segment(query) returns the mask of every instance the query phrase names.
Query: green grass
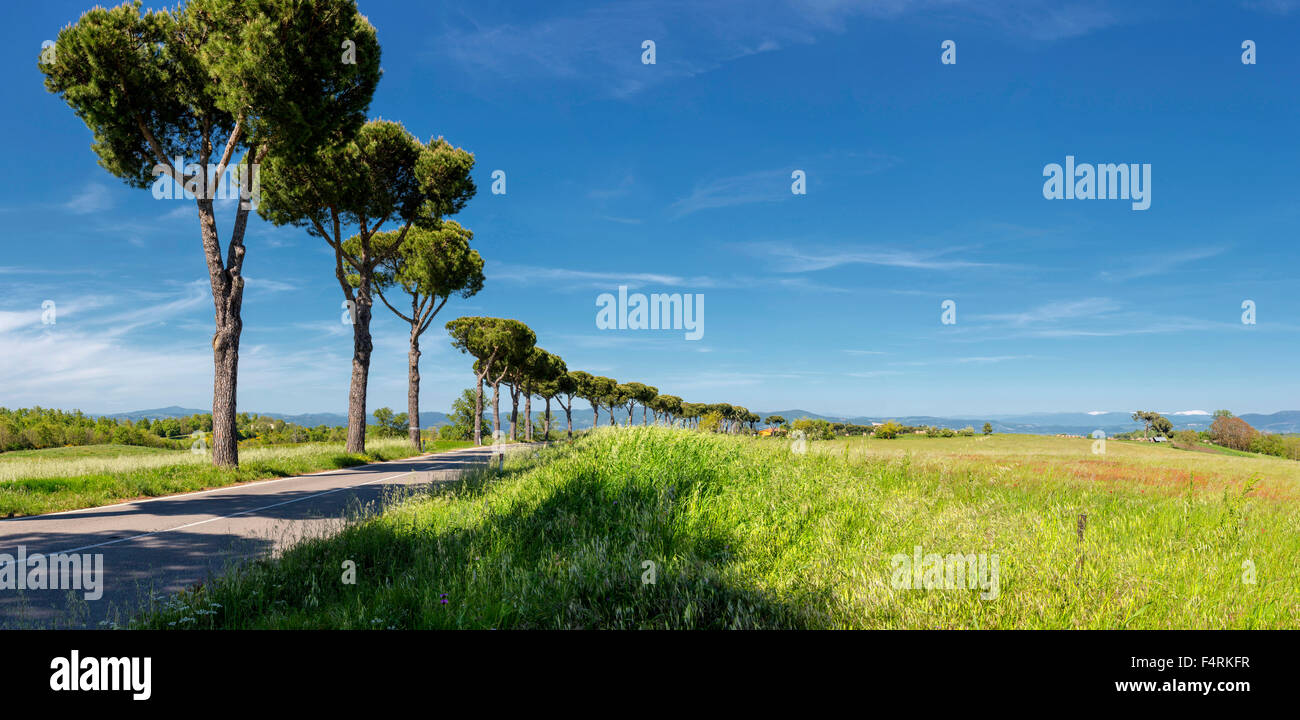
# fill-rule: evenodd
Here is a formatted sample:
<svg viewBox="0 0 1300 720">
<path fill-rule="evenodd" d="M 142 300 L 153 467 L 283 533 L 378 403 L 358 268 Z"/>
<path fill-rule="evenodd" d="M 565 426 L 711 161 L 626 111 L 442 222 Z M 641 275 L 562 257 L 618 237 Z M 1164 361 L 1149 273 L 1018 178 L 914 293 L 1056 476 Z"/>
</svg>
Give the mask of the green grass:
<svg viewBox="0 0 1300 720">
<path fill-rule="evenodd" d="M 1294 503 L 1258 495 L 1257 486 L 1294 484 L 1294 477 L 1273 477 L 1237 484 L 1189 483 L 1171 489 L 1149 481 L 1165 479 L 1166 463 L 1198 460 L 1248 476 L 1266 462 L 1119 444 L 1099 461 L 1082 440 L 1020 437 L 814 442 L 810 453 L 793 455 L 788 442 L 636 428 L 598 431 L 580 440 L 509 461 L 501 474 L 484 471 L 351 524 L 335 536 L 308 540 L 280 556 L 245 565 L 194 591 L 168 599 L 133 622 L 132 627 L 195 628 L 1268 628 L 1300 625 L 1296 556 L 1300 558 L 1300 519 Z M 895 590 L 891 558 L 918 547 L 927 553 L 995 553 L 1000 561 L 997 599 L 981 600 L 979 590 Z M 1102 475 L 1074 472 L 1076 462 L 1123 470 Z M 355 584 L 344 583 L 344 561 L 356 562 Z M 1255 566 L 1256 583 L 1242 582 L 1244 560 Z M 1088 513 L 1085 539 L 1077 540 L 1078 514 Z M 656 564 L 655 583 L 643 583 L 646 561 Z"/>
<path fill-rule="evenodd" d="M 315 443 L 240 450 L 240 466 L 234 470 L 213 468 L 210 456 L 181 451 L 111 445 L 58 448 L 0 454 L 0 517 L 38 514 L 99 506 L 142 497 L 152 497 L 226 486 L 238 483 L 354 466 L 363 463 L 408 457 L 413 454 L 405 438 L 369 439 L 365 455 L 345 453 L 343 443 Z M 441 441 L 425 444 L 429 452 L 471 446 L 469 442 Z"/>
<path fill-rule="evenodd" d="M 167 449 L 139 446 L 106 444 L 72 446 L 31 450 L 25 450 L 0 453 L 0 463 L 16 461 L 29 458 L 46 459 L 96 457 L 118 457 L 132 455 L 154 455 L 174 453 L 177 451 Z"/>
</svg>

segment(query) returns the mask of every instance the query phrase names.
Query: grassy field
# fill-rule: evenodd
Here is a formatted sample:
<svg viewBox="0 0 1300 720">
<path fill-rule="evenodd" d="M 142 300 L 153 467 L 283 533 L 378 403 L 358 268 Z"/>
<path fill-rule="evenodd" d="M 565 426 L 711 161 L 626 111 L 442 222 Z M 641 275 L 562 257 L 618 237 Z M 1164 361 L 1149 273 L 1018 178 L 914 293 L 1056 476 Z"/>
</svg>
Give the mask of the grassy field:
<svg viewBox="0 0 1300 720">
<path fill-rule="evenodd" d="M 685 431 L 635 428 L 598 431 L 574 443 L 511 459 L 501 472 L 483 471 L 393 507 L 381 516 L 359 520 L 334 537 L 307 541 L 281 556 L 247 565 L 195 591 L 171 598 L 131 624 L 139 628 L 1272 628 L 1300 626 L 1300 514 L 1294 501 L 1299 463 L 1268 458 L 1240 458 L 1109 440 L 1105 454 L 1093 454 L 1091 440 L 1012 435 L 815 442 L 806 454 L 794 454 L 788 441 L 704 435 Z M 991 584 L 945 589 L 944 577 L 899 572 L 903 557 L 983 555 Z M 341 567 L 355 561 L 355 583 L 348 583 Z M 1088 515 L 1080 540 L 1079 515 Z"/>
<path fill-rule="evenodd" d="M 240 450 L 240 467 L 234 471 L 213 468 L 210 456 L 191 452 L 118 445 L 96 445 L 13 452 L 0 454 L 0 518 L 98 506 L 143 497 L 150 497 L 219 487 L 242 482 L 348 467 L 374 461 L 404 458 L 413 454 L 406 438 L 368 439 L 366 455 L 345 454 L 343 443 L 319 443 Z M 429 452 L 471 446 L 469 442 L 439 441 L 425 444 Z"/>
</svg>

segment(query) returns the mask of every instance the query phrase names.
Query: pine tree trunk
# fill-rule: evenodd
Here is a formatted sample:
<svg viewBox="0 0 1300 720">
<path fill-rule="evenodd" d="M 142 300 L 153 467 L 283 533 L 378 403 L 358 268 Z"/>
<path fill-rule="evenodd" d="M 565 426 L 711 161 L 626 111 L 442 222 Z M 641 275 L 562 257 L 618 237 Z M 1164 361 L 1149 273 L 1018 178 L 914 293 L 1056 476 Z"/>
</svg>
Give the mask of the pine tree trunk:
<svg viewBox="0 0 1300 720">
<path fill-rule="evenodd" d="M 213 418 L 213 442 L 212 446 L 213 464 L 219 467 L 238 467 L 238 434 L 236 420 L 238 350 L 242 321 L 236 316 L 233 321 L 227 323 L 225 327 L 218 326 L 213 338 L 214 373 L 212 414 Z"/>
<path fill-rule="evenodd" d="M 483 402 L 483 376 L 477 376 L 477 380 L 475 404 L 474 431 L 474 441 L 476 446 L 482 446 L 482 424 Z"/>
<path fill-rule="evenodd" d="M 365 453 L 366 417 L 366 398 L 369 366 L 373 345 L 369 329 L 372 300 L 368 281 L 363 277 L 356 293 L 353 315 L 354 355 L 353 353 L 351 384 L 349 389 L 348 432 L 346 449 L 348 453 Z"/>
<path fill-rule="evenodd" d="M 213 427 L 212 462 L 217 467 L 236 467 L 238 463 L 237 392 L 238 355 L 242 324 L 241 310 L 244 282 L 241 273 L 245 250 L 242 244 L 249 207 L 242 201 L 236 217 L 226 261 L 221 258 L 213 201 L 202 197 L 198 201 L 202 241 L 209 273 L 214 305 L 215 330 L 212 341 L 214 365 L 213 396 Z"/>
<path fill-rule="evenodd" d="M 518 390 L 512 385 L 510 390 L 512 401 L 512 409 L 510 419 L 510 439 L 512 443 L 517 440 L 518 398 L 519 400 Z"/>
<path fill-rule="evenodd" d="M 494 438 L 501 434 L 500 429 L 499 391 L 500 381 L 493 383 L 493 391 L 494 415 L 493 420 Z"/>
<path fill-rule="evenodd" d="M 410 441 L 416 451 L 422 451 L 422 440 L 419 416 L 419 394 L 420 384 L 419 361 L 421 354 L 419 347 L 418 325 L 412 325 L 408 356 L 408 411 L 409 421 L 408 425 Z"/>
<path fill-rule="evenodd" d="M 531 392 L 525 392 L 525 424 L 525 440 L 532 443 L 531 403 Z"/>
</svg>

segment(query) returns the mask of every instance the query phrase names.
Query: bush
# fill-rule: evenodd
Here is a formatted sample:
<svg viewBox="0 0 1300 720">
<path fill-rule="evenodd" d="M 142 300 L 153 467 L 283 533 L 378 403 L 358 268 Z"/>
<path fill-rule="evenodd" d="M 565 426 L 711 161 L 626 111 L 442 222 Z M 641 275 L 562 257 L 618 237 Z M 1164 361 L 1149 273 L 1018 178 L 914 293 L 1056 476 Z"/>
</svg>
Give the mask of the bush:
<svg viewBox="0 0 1300 720">
<path fill-rule="evenodd" d="M 1257 431 L 1247 423 L 1239 418 L 1228 416 L 1217 416 L 1213 422 L 1210 430 L 1212 441 L 1216 444 L 1233 449 L 1245 451 L 1250 449 L 1252 443 L 1258 435 Z"/>
<path fill-rule="evenodd" d="M 698 430 L 701 432 L 707 432 L 711 433 L 718 432 L 722 425 L 723 419 L 722 415 L 718 412 L 714 411 L 710 411 L 701 418 L 698 424 Z"/>
<path fill-rule="evenodd" d="M 895 421 L 891 420 L 875 428 L 873 434 L 876 438 L 885 439 L 894 439 L 903 430 L 903 426 Z"/>
<path fill-rule="evenodd" d="M 803 431 L 808 439 L 813 440 L 829 440 L 834 439 L 835 435 L 831 425 L 827 420 L 817 419 L 801 418 L 794 421 L 791 425 L 791 431 Z"/>
</svg>

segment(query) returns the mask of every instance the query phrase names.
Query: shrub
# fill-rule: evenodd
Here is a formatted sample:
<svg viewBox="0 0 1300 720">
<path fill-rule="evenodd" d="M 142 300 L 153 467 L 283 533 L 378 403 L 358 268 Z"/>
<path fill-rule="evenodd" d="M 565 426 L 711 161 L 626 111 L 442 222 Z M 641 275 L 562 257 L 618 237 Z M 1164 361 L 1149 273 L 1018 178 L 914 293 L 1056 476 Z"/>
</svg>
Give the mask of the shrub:
<svg viewBox="0 0 1300 720">
<path fill-rule="evenodd" d="M 894 439 L 903 430 L 903 426 L 896 421 L 890 420 L 883 424 L 876 427 L 873 433 L 875 437 L 883 439 Z"/>
<path fill-rule="evenodd" d="M 1249 450 L 1258 433 L 1254 428 L 1240 418 L 1228 416 L 1217 416 L 1213 422 L 1210 430 L 1212 441 L 1216 444 L 1236 450 Z"/>
</svg>

